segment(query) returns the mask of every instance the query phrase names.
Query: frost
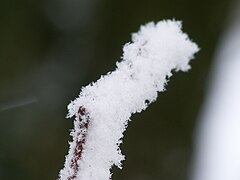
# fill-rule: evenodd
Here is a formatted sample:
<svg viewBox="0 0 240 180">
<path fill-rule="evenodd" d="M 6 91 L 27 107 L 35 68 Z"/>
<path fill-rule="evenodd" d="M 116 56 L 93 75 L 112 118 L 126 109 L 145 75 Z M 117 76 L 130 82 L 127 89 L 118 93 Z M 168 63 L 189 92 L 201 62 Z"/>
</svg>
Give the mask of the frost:
<svg viewBox="0 0 240 180">
<path fill-rule="evenodd" d="M 69 112 L 68 117 L 75 116 L 74 129 L 71 133 L 73 140 L 70 144 L 70 149 L 66 159 L 65 165 L 59 175 L 61 180 L 69 180 L 73 179 L 82 180 L 106 180 L 111 179 L 111 174 L 110 170 L 113 164 L 121 168 L 121 163 L 124 158 L 120 151 L 119 146 L 122 142 L 123 133 L 126 129 L 130 116 L 135 113 L 146 109 L 149 104 L 156 100 L 158 92 L 164 91 L 164 87 L 167 83 L 167 79 L 172 76 L 172 70 L 179 71 L 186 71 L 190 68 L 189 61 L 198 50 L 197 45 L 189 40 L 188 36 L 181 31 L 181 22 L 168 20 L 155 23 L 151 22 L 141 27 L 139 32 L 132 34 L 132 43 L 127 43 L 123 49 L 123 56 L 121 62 L 118 62 L 116 70 L 102 77 L 97 81 L 81 89 L 80 95 L 68 105 Z"/>
</svg>

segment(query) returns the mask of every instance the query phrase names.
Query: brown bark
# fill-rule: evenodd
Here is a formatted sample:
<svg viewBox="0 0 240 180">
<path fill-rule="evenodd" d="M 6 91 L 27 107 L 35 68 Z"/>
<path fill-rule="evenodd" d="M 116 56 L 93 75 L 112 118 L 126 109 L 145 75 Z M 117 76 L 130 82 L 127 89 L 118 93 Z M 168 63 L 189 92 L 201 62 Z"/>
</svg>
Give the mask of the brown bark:
<svg viewBox="0 0 240 180">
<path fill-rule="evenodd" d="M 72 156 L 70 167 L 74 170 L 74 174 L 72 176 L 68 177 L 68 180 L 74 180 L 76 177 L 80 167 L 79 168 L 78 161 L 81 159 L 83 151 L 83 147 L 85 143 L 86 139 L 87 132 L 88 128 L 89 120 L 88 118 L 87 121 L 82 121 L 82 116 L 85 116 L 86 114 L 85 108 L 82 106 L 81 105 L 78 111 L 79 117 L 78 119 L 80 123 L 79 128 L 83 130 L 81 135 L 80 132 L 77 133 L 77 138 L 78 136 L 82 135 L 82 137 L 81 139 L 76 141 L 76 145 L 74 151 L 73 158 Z"/>
</svg>

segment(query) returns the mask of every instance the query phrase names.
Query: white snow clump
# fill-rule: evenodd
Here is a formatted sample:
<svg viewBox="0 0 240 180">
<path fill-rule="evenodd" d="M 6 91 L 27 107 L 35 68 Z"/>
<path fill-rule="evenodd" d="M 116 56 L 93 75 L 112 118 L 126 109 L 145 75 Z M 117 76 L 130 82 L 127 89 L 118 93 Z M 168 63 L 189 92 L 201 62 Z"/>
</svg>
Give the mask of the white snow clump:
<svg viewBox="0 0 240 180">
<path fill-rule="evenodd" d="M 182 32 L 181 22 L 173 20 L 165 20 L 155 23 L 151 22 L 141 27 L 139 32 L 132 34 L 132 42 L 125 44 L 123 48 L 123 56 L 121 61 L 117 63 L 115 71 L 108 73 L 95 82 L 81 89 L 80 95 L 68 105 L 69 112 L 68 117 L 75 116 L 74 129 L 71 133 L 73 140 L 70 144 L 70 148 L 69 153 L 66 157 L 65 166 L 61 171 L 59 177 L 62 180 L 107 180 L 111 179 L 111 174 L 110 170 L 113 164 L 121 168 L 121 163 L 124 157 L 121 153 L 119 146 L 122 143 L 123 133 L 126 129 L 129 119 L 131 115 L 146 109 L 149 104 L 156 100 L 158 92 L 164 91 L 164 88 L 173 70 L 178 71 L 186 71 L 190 69 L 189 61 L 193 58 L 194 54 L 199 50 L 198 46 L 190 40 L 186 34 Z"/>
</svg>

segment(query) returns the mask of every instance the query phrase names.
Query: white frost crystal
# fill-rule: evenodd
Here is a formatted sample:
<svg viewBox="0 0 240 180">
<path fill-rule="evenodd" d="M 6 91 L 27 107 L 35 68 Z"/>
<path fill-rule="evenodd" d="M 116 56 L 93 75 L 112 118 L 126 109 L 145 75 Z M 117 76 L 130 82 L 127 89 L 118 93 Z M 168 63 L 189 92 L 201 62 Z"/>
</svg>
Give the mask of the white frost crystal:
<svg viewBox="0 0 240 180">
<path fill-rule="evenodd" d="M 189 61 L 198 50 L 198 46 L 189 39 L 188 36 L 181 31 L 181 22 L 172 20 L 167 20 L 156 23 L 151 22 L 141 27 L 139 32 L 132 34 L 132 43 L 127 43 L 123 49 L 123 56 L 121 62 L 118 62 L 116 70 L 103 76 L 97 81 L 81 89 L 80 95 L 68 105 L 69 112 L 68 117 L 75 116 L 74 129 L 71 134 L 74 140 L 70 143 L 70 148 L 69 153 L 66 157 L 65 165 L 59 175 L 61 180 L 107 180 L 111 179 L 111 174 L 110 170 L 113 164 L 121 168 L 121 161 L 125 159 L 120 150 L 119 146 L 122 142 L 123 133 L 126 129 L 130 116 L 136 112 L 140 112 L 146 108 L 148 104 L 156 100 L 158 92 L 164 91 L 164 87 L 167 83 L 168 79 L 172 74 L 172 70 L 179 71 L 186 71 L 190 68 Z"/>
</svg>

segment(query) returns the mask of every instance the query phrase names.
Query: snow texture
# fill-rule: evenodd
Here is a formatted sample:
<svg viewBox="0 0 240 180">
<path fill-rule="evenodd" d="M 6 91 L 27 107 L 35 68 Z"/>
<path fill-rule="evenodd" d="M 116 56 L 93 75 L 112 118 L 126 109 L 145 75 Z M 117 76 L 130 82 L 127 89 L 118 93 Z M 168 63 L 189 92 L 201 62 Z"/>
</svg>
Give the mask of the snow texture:
<svg viewBox="0 0 240 180">
<path fill-rule="evenodd" d="M 74 129 L 71 133 L 73 140 L 70 144 L 70 148 L 69 153 L 66 157 L 65 165 L 59 175 L 61 180 L 68 180 L 72 179 L 81 180 L 107 180 L 111 179 L 111 175 L 110 168 L 115 165 L 121 168 L 121 163 L 124 159 L 124 155 L 122 155 L 119 146 L 122 142 L 123 135 L 132 114 L 139 112 L 147 108 L 148 105 L 156 100 L 158 92 L 164 91 L 164 88 L 172 74 L 172 70 L 179 71 L 186 71 L 190 69 L 189 62 L 198 50 L 198 46 L 190 40 L 187 35 L 181 31 L 181 22 L 173 20 L 166 20 L 155 23 L 151 22 L 141 27 L 139 32 L 132 34 L 132 42 L 124 45 L 123 50 L 123 56 L 121 62 L 117 62 L 117 66 L 116 70 L 105 75 L 95 82 L 81 89 L 80 95 L 68 105 L 69 112 L 68 117 L 75 116 Z M 73 166 L 74 156 L 79 155 L 76 152 L 82 153 L 75 163 L 75 170 Z M 79 146 L 80 141 L 83 145 Z"/>
</svg>

